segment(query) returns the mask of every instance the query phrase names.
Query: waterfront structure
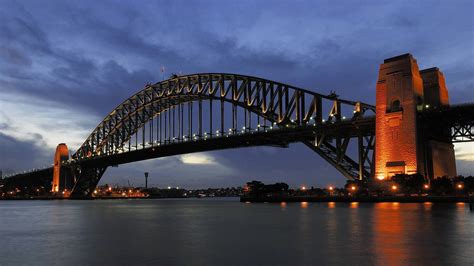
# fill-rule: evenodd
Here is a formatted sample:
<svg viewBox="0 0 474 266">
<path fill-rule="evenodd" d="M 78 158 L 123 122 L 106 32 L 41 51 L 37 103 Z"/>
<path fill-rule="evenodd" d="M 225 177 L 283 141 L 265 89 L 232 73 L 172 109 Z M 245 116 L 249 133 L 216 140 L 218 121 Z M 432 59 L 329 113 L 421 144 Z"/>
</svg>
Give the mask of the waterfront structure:
<svg viewBox="0 0 474 266">
<path fill-rule="evenodd" d="M 61 165 L 69 159 L 69 153 L 67 145 L 65 143 L 61 143 L 57 146 L 54 158 L 53 171 L 52 185 L 51 192 L 56 193 L 60 191 L 64 191 L 64 189 L 67 189 L 68 185 L 71 186 L 71 182 L 67 182 L 70 176 L 67 171 L 61 171 Z"/>
<path fill-rule="evenodd" d="M 454 147 L 452 143 L 449 128 L 445 128 L 441 125 L 429 125 L 428 129 L 422 126 L 423 121 L 418 114 L 423 111 L 436 110 L 449 107 L 449 98 L 443 74 L 437 67 L 419 71 L 417 62 L 409 53 L 397 57 L 386 59 L 380 67 L 376 90 L 376 137 L 375 174 L 378 179 L 388 178 L 396 174 L 414 174 L 419 173 L 426 177 L 433 178 L 444 176 L 456 177 L 456 167 L 454 153 Z M 429 131 L 436 134 L 428 135 Z"/>
<path fill-rule="evenodd" d="M 436 68 L 419 72 L 415 58 L 407 54 L 385 60 L 381 67 L 376 88 L 377 99 L 376 106 L 361 102 L 341 99 L 334 93 L 324 95 L 289 85 L 256 77 L 233 74 L 211 73 L 174 76 L 167 80 L 149 85 L 117 106 L 93 131 L 78 150 L 68 159 L 60 160 L 57 168 L 59 173 L 53 176 L 53 191 L 62 184 L 57 178 L 63 171 L 73 178 L 72 197 L 91 197 L 96 186 L 107 167 L 142 160 L 195 152 L 242 147 L 267 145 L 284 147 L 293 142 L 302 142 L 323 158 L 348 179 L 367 181 L 373 178 L 386 179 L 397 173 L 421 173 L 426 178 L 455 174 L 454 157 L 452 142 L 474 141 L 474 104 L 452 106 L 448 105 L 448 95 L 443 76 Z M 12 178 L 24 178 L 49 175 L 51 170 L 47 168 L 18 175 Z M 350 143 L 357 147 L 356 156 L 349 152 Z"/>
</svg>

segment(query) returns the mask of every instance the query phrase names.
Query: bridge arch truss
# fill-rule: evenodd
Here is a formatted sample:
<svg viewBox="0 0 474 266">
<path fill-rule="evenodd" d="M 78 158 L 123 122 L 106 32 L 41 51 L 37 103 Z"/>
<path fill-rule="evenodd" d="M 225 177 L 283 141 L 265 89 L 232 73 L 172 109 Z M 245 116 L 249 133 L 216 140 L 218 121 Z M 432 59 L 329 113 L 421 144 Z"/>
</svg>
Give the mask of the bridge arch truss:
<svg viewBox="0 0 474 266">
<path fill-rule="evenodd" d="M 278 82 L 249 76 L 220 73 L 206 73 L 175 77 L 158 83 L 149 85 L 117 106 L 93 131 L 67 164 L 72 167 L 76 177 L 73 193 L 90 195 L 107 167 L 114 164 L 113 160 L 105 160 L 105 158 L 122 158 L 128 153 L 150 150 L 166 149 L 166 147 L 196 143 L 209 143 L 221 141 L 225 139 L 242 139 L 243 142 L 236 142 L 235 146 L 256 145 L 272 145 L 283 146 L 290 142 L 302 142 L 316 152 L 348 178 L 366 180 L 371 175 L 373 162 L 374 138 L 373 115 L 375 111 L 374 106 L 358 102 L 339 99 L 336 95 L 324 95 Z M 355 155 L 351 155 L 348 148 L 351 140 L 355 140 Z M 251 139 L 259 139 L 249 145 Z M 181 153 L 190 152 L 184 148 Z"/>
</svg>

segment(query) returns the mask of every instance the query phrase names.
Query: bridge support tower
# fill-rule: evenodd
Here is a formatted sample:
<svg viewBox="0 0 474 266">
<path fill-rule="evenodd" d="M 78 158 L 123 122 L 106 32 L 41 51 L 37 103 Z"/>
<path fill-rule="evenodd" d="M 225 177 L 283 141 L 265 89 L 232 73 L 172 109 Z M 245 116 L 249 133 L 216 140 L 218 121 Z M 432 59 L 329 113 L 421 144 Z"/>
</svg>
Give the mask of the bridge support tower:
<svg viewBox="0 0 474 266">
<path fill-rule="evenodd" d="M 57 193 L 62 190 L 64 190 L 64 186 L 66 182 L 67 175 L 65 171 L 61 171 L 61 161 L 68 160 L 69 158 L 69 151 L 66 144 L 64 143 L 60 143 L 56 148 L 56 152 L 54 155 L 53 177 L 53 182 L 51 186 L 51 192 Z"/>
<path fill-rule="evenodd" d="M 73 182 L 70 172 L 65 167 L 61 165 L 61 162 L 69 159 L 69 154 L 67 145 L 65 143 L 61 143 L 57 146 L 54 159 L 53 174 L 52 187 L 51 191 L 54 193 L 59 193 L 60 191 L 69 190 L 72 188 Z"/>
<path fill-rule="evenodd" d="M 380 67 L 376 90 L 376 141 L 375 164 L 375 177 L 382 180 L 389 178 L 396 174 L 412 174 L 419 173 L 428 178 L 434 178 L 442 176 L 452 177 L 456 175 L 456 170 L 453 145 L 451 141 L 449 133 L 442 129 L 442 125 L 424 125 L 419 116 L 421 112 L 431 109 L 449 105 L 449 98 L 443 74 L 436 67 L 420 71 L 416 61 L 409 53 L 384 60 L 384 62 Z"/>
</svg>

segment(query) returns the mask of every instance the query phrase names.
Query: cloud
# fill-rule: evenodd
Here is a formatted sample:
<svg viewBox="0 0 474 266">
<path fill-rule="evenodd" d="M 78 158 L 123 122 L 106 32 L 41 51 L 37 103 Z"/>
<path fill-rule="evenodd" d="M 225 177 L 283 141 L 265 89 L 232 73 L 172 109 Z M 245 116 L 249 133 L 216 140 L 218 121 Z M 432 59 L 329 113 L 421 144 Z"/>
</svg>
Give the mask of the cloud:
<svg viewBox="0 0 474 266">
<path fill-rule="evenodd" d="M 26 141 L 50 151 L 54 150 L 57 144 L 64 142 L 68 144 L 71 150 L 77 149 L 87 137 L 91 128 L 95 125 L 94 121 L 100 121 L 100 118 L 74 109 L 66 105 L 61 105 L 53 101 L 48 101 L 41 99 L 31 99 L 20 94 L 2 93 L 0 96 L 0 124 L 7 126 L 0 127 L 0 132 L 19 141 Z"/>
<path fill-rule="evenodd" d="M 195 73 L 200 72 L 230 72 L 259 76 L 324 93 L 334 90 L 344 98 L 374 103 L 378 66 L 385 58 L 408 52 L 413 53 L 422 68 L 437 66 L 445 73 L 452 103 L 473 101 L 474 61 L 469 59 L 474 56 L 472 33 L 472 1 L 459 1 L 455 4 L 442 2 L 435 5 L 422 1 L 363 2 L 345 1 L 335 5 L 331 1 L 297 2 L 274 1 L 271 5 L 261 2 L 238 2 L 226 3 L 226 12 L 222 12 L 222 5 L 216 4 L 187 1 L 126 2 L 118 5 L 113 1 L 85 1 L 71 2 L 59 1 L 46 5 L 38 1 L 20 2 L 7 0 L 0 3 L 0 133 L 11 140 L 38 148 L 35 152 L 50 157 L 57 142 L 67 142 L 73 150 L 80 144 L 100 121 L 117 105 L 147 84 L 166 78 L 171 72 Z M 194 154 L 147 161 L 108 170 L 109 175 L 141 177 L 143 168 L 150 169 L 167 182 L 182 180 L 197 185 L 217 179 L 220 183 L 240 184 L 250 176 L 267 180 L 324 184 L 336 178 L 341 184 L 345 180 L 324 161 L 299 144 L 285 151 L 268 148 L 255 148 Z M 472 168 L 471 157 L 457 150 L 459 161 Z M 163 64 L 168 72 L 163 75 L 158 71 Z M 24 163 L 11 160 L 10 164 L 20 166 Z M 4 157 L 11 153 L 1 147 Z"/>
<path fill-rule="evenodd" d="M 21 141 L 0 132 L 0 170 L 2 170 L 4 174 L 9 174 L 34 168 L 39 168 L 49 166 L 53 163 L 54 153 L 48 154 L 48 149 L 40 146 L 38 143 L 42 143 L 42 136 L 36 133 L 36 141 Z"/>
<path fill-rule="evenodd" d="M 474 143 L 472 142 L 465 142 L 463 143 L 455 143 L 455 150 L 456 158 L 462 160 L 470 161 L 474 161 Z"/>
<path fill-rule="evenodd" d="M 206 165 L 210 165 L 217 164 L 215 158 L 209 155 L 203 154 L 186 154 L 180 156 L 180 160 L 185 164 L 193 164 Z"/>
<path fill-rule="evenodd" d="M 457 171 L 458 175 L 473 175 L 474 163 L 474 142 L 467 142 L 465 143 L 455 143 L 455 149 L 456 163 Z"/>
</svg>

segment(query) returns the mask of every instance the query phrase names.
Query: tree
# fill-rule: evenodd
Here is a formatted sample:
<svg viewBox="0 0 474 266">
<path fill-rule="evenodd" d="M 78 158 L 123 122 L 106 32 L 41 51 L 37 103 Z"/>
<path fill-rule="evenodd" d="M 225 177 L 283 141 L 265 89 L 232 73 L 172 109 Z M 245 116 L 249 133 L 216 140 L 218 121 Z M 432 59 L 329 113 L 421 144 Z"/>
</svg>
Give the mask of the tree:
<svg viewBox="0 0 474 266">
<path fill-rule="evenodd" d="M 397 184 L 401 191 L 402 191 L 407 195 L 414 193 L 420 194 L 422 192 L 423 186 L 425 183 L 425 179 L 422 175 L 417 173 L 417 174 L 408 175 L 406 174 L 397 174 L 393 176 L 391 180 Z"/>
<path fill-rule="evenodd" d="M 468 193 L 470 193 L 474 192 L 474 176 L 469 176 L 464 178 L 464 182 L 465 188 Z"/>
<path fill-rule="evenodd" d="M 448 195 L 453 193 L 454 189 L 452 181 L 448 177 L 444 176 L 444 177 L 437 178 L 431 181 L 430 187 L 434 195 Z"/>
</svg>

